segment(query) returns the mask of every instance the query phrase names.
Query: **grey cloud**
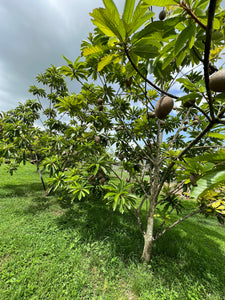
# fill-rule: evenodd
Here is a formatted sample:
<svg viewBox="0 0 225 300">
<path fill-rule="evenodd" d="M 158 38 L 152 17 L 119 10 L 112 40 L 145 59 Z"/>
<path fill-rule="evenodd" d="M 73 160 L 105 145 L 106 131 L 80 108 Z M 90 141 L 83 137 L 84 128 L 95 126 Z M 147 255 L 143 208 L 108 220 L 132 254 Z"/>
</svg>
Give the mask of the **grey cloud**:
<svg viewBox="0 0 225 300">
<path fill-rule="evenodd" d="M 102 0 L 4 0 L 0 2 L 0 38 L 1 42 L 0 49 L 0 111 L 10 109 L 16 106 L 18 102 L 24 101 L 32 96 L 27 92 L 30 85 L 34 84 L 36 74 L 43 72 L 52 64 L 61 66 L 64 62 L 62 55 L 64 55 L 73 61 L 80 53 L 80 45 L 82 40 L 86 39 L 89 33 L 93 28 L 89 14 L 94 8 L 102 6 Z M 121 14 L 124 1 L 119 0 L 115 0 Z"/>
<path fill-rule="evenodd" d="M 67 0 L 62 1 L 54 0 L 9 0 L 0 3 L 0 17 L 1 21 L 0 32 L 1 43 L 0 52 L 0 110 L 6 110 L 15 106 L 18 101 L 23 101 L 31 96 L 27 91 L 30 85 L 34 83 L 36 74 L 43 72 L 52 64 L 58 65 L 63 64 L 62 54 L 73 59 L 80 54 L 80 46 L 82 39 L 85 39 L 92 27 L 89 16 L 89 12 L 97 5 L 101 5 L 101 1 L 90 1 L 77 0 L 73 1 Z"/>
</svg>

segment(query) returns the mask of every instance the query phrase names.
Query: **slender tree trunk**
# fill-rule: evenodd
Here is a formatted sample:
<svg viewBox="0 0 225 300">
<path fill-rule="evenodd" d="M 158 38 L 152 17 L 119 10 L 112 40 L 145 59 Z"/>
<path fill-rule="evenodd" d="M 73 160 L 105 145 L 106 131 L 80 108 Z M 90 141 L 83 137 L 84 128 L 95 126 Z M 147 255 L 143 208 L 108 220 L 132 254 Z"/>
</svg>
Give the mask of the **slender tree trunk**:
<svg viewBox="0 0 225 300">
<path fill-rule="evenodd" d="M 144 247 L 142 255 L 142 260 L 148 263 L 150 262 L 152 251 L 153 245 L 155 240 L 154 239 L 153 229 L 154 227 L 154 219 L 155 207 L 154 203 L 151 203 L 151 205 L 148 218 L 147 221 L 147 225 L 146 232 L 144 235 Z"/>
<path fill-rule="evenodd" d="M 40 166 L 36 165 L 37 171 L 39 175 L 42 185 L 45 195 L 46 197 L 48 195 L 46 186 L 43 178 L 39 167 Z"/>
</svg>

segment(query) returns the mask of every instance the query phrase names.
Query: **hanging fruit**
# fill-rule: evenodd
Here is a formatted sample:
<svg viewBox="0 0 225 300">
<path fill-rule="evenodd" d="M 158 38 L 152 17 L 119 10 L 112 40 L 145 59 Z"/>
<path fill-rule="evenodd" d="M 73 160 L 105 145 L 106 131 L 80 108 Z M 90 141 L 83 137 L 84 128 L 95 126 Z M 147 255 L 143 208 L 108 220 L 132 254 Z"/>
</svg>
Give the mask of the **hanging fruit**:
<svg viewBox="0 0 225 300">
<path fill-rule="evenodd" d="M 157 102 L 155 106 L 155 115 L 160 119 L 164 119 L 171 111 L 173 109 L 174 103 L 173 99 L 171 97 L 165 96 L 166 97 L 161 97 Z"/>
</svg>

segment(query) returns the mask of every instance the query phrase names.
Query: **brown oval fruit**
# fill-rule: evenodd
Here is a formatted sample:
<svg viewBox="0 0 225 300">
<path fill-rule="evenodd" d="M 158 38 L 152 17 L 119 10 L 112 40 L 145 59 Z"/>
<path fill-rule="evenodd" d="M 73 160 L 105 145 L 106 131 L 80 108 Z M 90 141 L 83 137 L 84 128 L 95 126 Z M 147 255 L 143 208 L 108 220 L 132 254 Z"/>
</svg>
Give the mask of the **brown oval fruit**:
<svg viewBox="0 0 225 300">
<path fill-rule="evenodd" d="M 103 178 L 105 176 L 101 173 L 98 173 L 97 178 L 98 180 L 99 178 L 99 180 Z"/>
<path fill-rule="evenodd" d="M 187 131 L 188 127 L 186 125 L 184 128 L 183 126 L 183 131 Z"/>
<path fill-rule="evenodd" d="M 100 97 L 97 101 L 97 102 L 100 106 L 103 102 L 103 99 L 101 98 Z"/>
<path fill-rule="evenodd" d="M 225 92 L 225 69 L 223 69 L 218 71 L 211 76 L 209 80 L 209 86 L 212 91 L 217 92 Z"/>
<path fill-rule="evenodd" d="M 167 96 L 163 97 L 161 97 L 157 102 L 155 106 L 155 114 L 159 119 L 163 119 L 170 113 L 173 108 L 174 102 L 172 98 Z"/>
<path fill-rule="evenodd" d="M 123 154 L 119 154 L 119 156 L 118 156 L 121 161 L 124 159 L 124 155 Z"/>
<path fill-rule="evenodd" d="M 161 21 L 165 19 L 166 17 L 166 12 L 167 11 L 163 10 L 159 13 L 159 18 Z"/>
<path fill-rule="evenodd" d="M 102 111 L 103 109 L 103 105 L 99 105 L 98 108 L 99 111 Z"/>
<path fill-rule="evenodd" d="M 199 116 L 197 115 L 195 115 L 193 119 L 199 121 Z"/>
<path fill-rule="evenodd" d="M 105 183 L 106 179 L 107 178 L 102 177 L 104 178 L 101 178 L 100 182 L 103 184 Z"/>
<path fill-rule="evenodd" d="M 193 125 L 196 125 L 200 122 L 198 120 L 194 120 L 193 123 Z"/>
<path fill-rule="evenodd" d="M 149 119 L 154 118 L 155 118 L 156 114 L 155 116 L 155 112 L 148 112 L 148 118 L 151 118 Z"/>
<path fill-rule="evenodd" d="M 188 120 L 185 120 L 184 123 L 186 126 L 188 124 Z"/>
<path fill-rule="evenodd" d="M 101 140 L 100 136 L 95 136 L 94 140 L 95 140 L 96 143 L 99 143 Z"/>
</svg>

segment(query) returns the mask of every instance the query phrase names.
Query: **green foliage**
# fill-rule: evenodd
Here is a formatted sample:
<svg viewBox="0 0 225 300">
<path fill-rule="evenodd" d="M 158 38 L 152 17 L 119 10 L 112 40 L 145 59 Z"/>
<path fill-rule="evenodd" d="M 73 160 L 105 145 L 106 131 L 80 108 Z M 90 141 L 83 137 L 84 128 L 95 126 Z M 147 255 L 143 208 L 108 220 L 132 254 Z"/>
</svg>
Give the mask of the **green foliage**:
<svg viewBox="0 0 225 300">
<path fill-rule="evenodd" d="M 163 6 L 175 5 L 179 4 L 180 1 L 174 0 L 164 0 L 166 1 L 162 0 L 144 0 L 144 4 L 145 3 L 149 5 L 160 6 L 164 7 Z"/>
<path fill-rule="evenodd" d="M 59 205 L 55 197 L 44 197 L 35 168 L 31 165 L 26 165 L 18 170 L 16 174 L 12 177 L 2 171 L 0 179 L 0 200 L 1 212 L 0 235 L 0 295 L 2 299 L 20 298 L 24 299 L 47 298 L 52 300 L 61 298 L 82 299 L 88 298 L 119 299 L 165 299 L 169 298 L 178 299 L 222 299 L 224 294 L 224 282 L 225 278 L 224 267 L 221 262 L 225 257 L 224 228 L 217 225 L 216 221 L 210 216 L 206 219 L 201 215 L 190 220 L 163 237 L 154 247 L 154 255 L 151 266 L 147 268 L 145 264 L 140 263 L 139 258 L 142 240 L 135 221 L 129 213 L 120 214 L 109 210 L 96 197 L 89 201 L 78 202 L 72 209 L 67 210 Z M 190 209 L 190 200 L 185 207 Z"/>
<path fill-rule="evenodd" d="M 104 198 L 107 202 L 107 205 L 111 205 L 114 211 L 117 209 L 122 213 L 124 213 L 125 209 L 126 209 L 130 210 L 133 205 L 134 207 L 137 200 L 137 197 L 130 192 L 131 189 L 133 185 L 132 184 L 128 184 L 124 181 L 120 181 L 118 184 L 110 183 L 106 186 L 104 186 L 104 189 L 108 191 L 104 197 Z"/>
<path fill-rule="evenodd" d="M 223 22 L 225 15 L 218 3 L 214 12 L 212 6 L 207 7 L 207 1 L 136 1 L 132 0 L 124 0 L 124 8 L 121 16 L 113 0 L 103 0 L 104 7 L 94 9 L 91 15 L 95 29 L 81 45 L 82 57 L 78 57 L 74 62 L 63 56 L 67 65 L 59 67 L 52 66 L 35 78 L 41 86 L 31 86 L 30 91 L 38 100 L 29 100 L 23 105 L 1 116 L 0 129 L 1 138 L 0 149 L 2 157 L 1 163 L 6 162 L 12 173 L 22 163 L 30 162 L 35 165 L 43 183 L 43 172 L 47 172 L 48 191 L 58 194 L 61 200 L 75 203 L 89 201 L 94 194 L 104 198 L 105 202 L 115 210 L 125 213 L 126 208 L 131 210 L 136 217 L 146 243 L 155 242 L 157 238 L 190 216 L 195 214 L 196 207 L 192 207 L 192 211 L 176 223 L 171 216 L 175 211 L 181 215 L 182 203 L 177 191 L 182 192 L 193 184 L 195 188 L 192 192 L 196 199 L 206 191 L 224 180 L 224 153 L 211 150 L 218 149 L 224 144 L 221 138 L 225 115 L 223 94 L 210 93 L 208 85 L 208 68 L 210 74 L 219 68 L 219 58 L 224 48 L 224 38 L 225 26 Z M 156 117 L 155 108 L 159 98 L 166 95 L 173 99 L 174 109 L 162 120 Z M 166 17 L 163 21 L 157 19 L 148 7 L 153 5 L 166 7 Z M 80 91 L 69 93 L 65 78 L 79 82 Z M 161 216 L 162 220 L 155 235 L 153 231 L 156 212 Z M 173 94 L 173 84 L 177 84 L 180 90 L 180 98 Z M 144 217 L 141 213 L 144 204 L 148 210 Z M 204 73 L 195 69 L 197 65 L 202 66 Z M 41 121 L 42 129 L 36 126 L 35 121 Z M 206 134 L 211 130 L 215 130 L 213 135 Z M 150 244 L 143 249 L 152 249 Z M 166 185 L 171 186 L 165 190 Z"/>
</svg>

